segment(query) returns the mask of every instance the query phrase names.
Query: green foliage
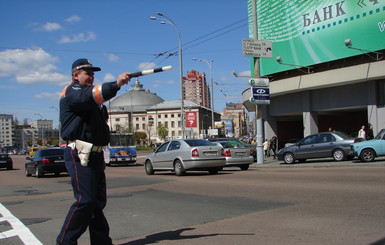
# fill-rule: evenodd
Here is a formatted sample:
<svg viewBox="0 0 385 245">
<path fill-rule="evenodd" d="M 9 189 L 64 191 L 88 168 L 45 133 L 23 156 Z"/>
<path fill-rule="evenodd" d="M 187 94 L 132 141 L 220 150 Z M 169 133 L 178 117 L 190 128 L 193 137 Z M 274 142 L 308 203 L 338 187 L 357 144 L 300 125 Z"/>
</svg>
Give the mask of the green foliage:
<svg viewBox="0 0 385 245">
<path fill-rule="evenodd" d="M 135 132 L 136 142 L 138 144 L 140 144 L 141 140 L 146 140 L 147 138 L 147 134 L 144 132 Z"/>
<path fill-rule="evenodd" d="M 164 140 L 168 135 L 168 128 L 167 128 L 162 124 L 160 124 L 157 128 L 158 135 L 161 140 Z"/>
</svg>

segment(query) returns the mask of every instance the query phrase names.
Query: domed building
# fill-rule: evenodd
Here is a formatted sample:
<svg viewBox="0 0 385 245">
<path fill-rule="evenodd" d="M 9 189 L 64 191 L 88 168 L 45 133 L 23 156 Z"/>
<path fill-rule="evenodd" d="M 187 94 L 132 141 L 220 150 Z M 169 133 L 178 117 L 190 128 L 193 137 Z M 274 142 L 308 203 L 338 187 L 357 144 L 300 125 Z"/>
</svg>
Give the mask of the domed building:
<svg viewBox="0 0 385 245">
<path fill-rule="evenodd" d="M 142 84 L 137 81 L 132 86 L 131 90 L 113 99 L 107 107 L 109 114 L 109 119 L 108 123 L 110 127 L 111 132 L 145 132 L 148 138 L 142 143 L 148 145 L 164 141 L 159 136 L 157 132 L 157 127 L 161 125 L 167 128 L 168 132 L 167 140 L 184 137 L 191 138 L 203 137 L 206 133 L 201 133 L 211 128 L 211 110 L 207 108 L 184 99 L 184 108 L 185 120 L 182 120 L 181 111 L 181 100 L 173 101 L 165 101 L 154 93 L 144 89 Z M 220 121 L 220 113 L 214 113 L 215 121 Z"/>
<path fill-rule="evenodd" d="M 164 101 L 161 97 L 157 96 L 156 94 L 144 89 L 142 84 L 137 80 L 132 86 L 131 90 L 123 94 L 118 96 L 111 100 L 109 105 L 107 105 L 109 114 L 109 124 L 111 131 L 117 131 L 117 132 L 129 130 L 130 131 L 145 131 L 148 122 L 147 117 L 147 113 L 146 109 L 150 107 L 160 103 Z"/>
</svg>

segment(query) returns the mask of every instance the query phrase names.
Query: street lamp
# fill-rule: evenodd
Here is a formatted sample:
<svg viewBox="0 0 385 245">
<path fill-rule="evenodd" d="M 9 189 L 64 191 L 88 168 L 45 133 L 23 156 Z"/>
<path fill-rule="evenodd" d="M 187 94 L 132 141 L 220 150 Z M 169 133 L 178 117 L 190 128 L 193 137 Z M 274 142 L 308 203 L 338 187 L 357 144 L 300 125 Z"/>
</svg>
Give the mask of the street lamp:
<svg viewBox="0 0 385 245">
<path fill-rule="evenodd" d="M 61 127 L 60 116 L 58 108 L 54 106 L 50 106 L 49 108 L 51 109 L 55 109 L 57 112 L 59 116 L 58 128 L 59 134 L 59 139 L 58 143 L 60 146 L 61 136 Z"/>
<path fill-rule="evenodd" d="M 183 85 L 183 74 L 182 55 L 182 45 L 180 32 L 178 28 L 174 22 L 168 17 L 159 12 L 155 14 L 164 18 L 158 18 L 154 16 L 151 16 L 150 19 L 155 20 L 159 20 L 161 25 L 162 24 L 169 24 L 173 26 L 176 31 L 178 35 L 179 49 L 179 59 L 180 79 L 181 99 L 181 119 L 182 125 L 181 123 L 182 129 L 182 139 L 184 138 L 185 134 L 185 123 L 184 114 Z"/>
<path fill-rule="evenodd" d="M 44 136 L 44 128 L 42 124 L 42 145 L 44 146 L 45 141 Z M 40 116 L 43 121 L 43 116 L 39 113 L 36 113 L 34 114 Z"/>
<path fill-rule="evenodd" d="M 212 70 L 212 65 L 213 61 L 209 61 L 202 59 L 193 58 L 192 60 L 194 60 L 202 62 L 206 62 L 209 67 L 210 73 L 210 77 L 211 95 L 211 111 L 212 121 L 211 126 L 213 130 L 215 128 L 214 121 L 214 102 L 213 87 Z"/>
</svg>

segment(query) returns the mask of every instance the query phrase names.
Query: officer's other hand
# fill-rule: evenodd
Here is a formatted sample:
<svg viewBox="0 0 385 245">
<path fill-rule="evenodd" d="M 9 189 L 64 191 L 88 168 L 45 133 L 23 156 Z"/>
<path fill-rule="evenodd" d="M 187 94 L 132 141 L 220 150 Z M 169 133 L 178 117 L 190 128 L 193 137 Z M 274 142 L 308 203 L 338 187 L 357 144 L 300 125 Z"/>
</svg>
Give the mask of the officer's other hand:
<svg viewBox="0 0 385 245">
<path fill-rule="evenodd" d="M 130 73 L 129 72 L 126 72 L 119 74 L 117 81 L 118 88 L 119 87 L 120 87 L 126 84 L 130 81 L 130 76 L 129 78 Z"/>
</svg>

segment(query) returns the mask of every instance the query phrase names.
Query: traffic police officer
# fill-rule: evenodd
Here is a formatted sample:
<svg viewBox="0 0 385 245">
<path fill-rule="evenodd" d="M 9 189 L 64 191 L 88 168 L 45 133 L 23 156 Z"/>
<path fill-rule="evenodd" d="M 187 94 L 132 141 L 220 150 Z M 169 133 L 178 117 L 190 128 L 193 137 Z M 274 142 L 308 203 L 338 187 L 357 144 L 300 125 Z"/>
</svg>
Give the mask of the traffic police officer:
<svg viewBox="0 0 385 245">
<path fill-rule="evenodd" d="M 112 241 L 109 235 L 109 226 L 103 212 L 107 200 L 106 191 L 106 180 L 104 171 L 105 166 L 102 147 L 109 143 L 109 129 L 107 123 L 108 117 L 106 107 L 102 104 L 116 95 L 121 86 L 128 83 L 130 79 L 128 71 L 119 75 L 117 81 L 93 86 L 94 78 L 94 72 L 102 70 L 98 67 L 94 67 L 91 62 L 87 59 L 82 58 L 75 61 L 72 66 L 72 83 L 64 88 L 60 100 L 60 110 L 61 136 L 67 143 L 64 153 L 66 167 L 71 178 L 75 201 L 70 208 L 61 230 L 57 238 L 57 244 L 71 245 L 76 244 L 79 237 L 89 228 L 90 238 L 92 245 L 111 245 Z M 91 146 L 87 164 L 81 164 L 79 157 L 81 151 L 77 147 L 75 142 L 82 142 Z"/>
</svg>

